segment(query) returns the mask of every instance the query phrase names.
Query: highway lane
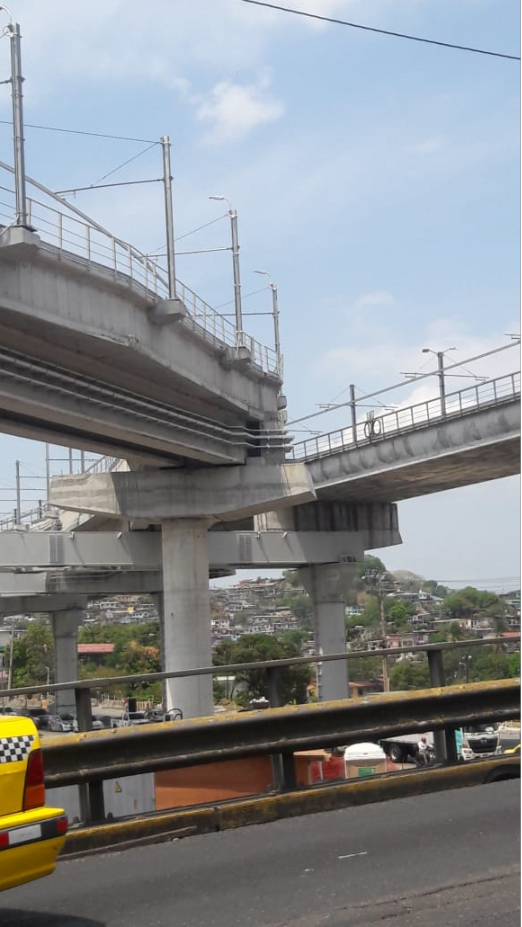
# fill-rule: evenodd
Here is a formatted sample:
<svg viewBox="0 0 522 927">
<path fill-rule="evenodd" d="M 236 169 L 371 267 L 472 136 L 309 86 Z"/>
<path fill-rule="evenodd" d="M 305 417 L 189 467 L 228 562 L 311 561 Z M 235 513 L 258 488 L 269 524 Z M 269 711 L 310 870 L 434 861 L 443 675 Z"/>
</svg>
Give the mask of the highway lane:
<svg viewBox="0 0 522 927">
<path fill-rule="evenodd" d="M 506 782 L 304 817 L 60 863 L 53 877 L 1 894 L 0 927 L 277 927 L 421 927 L 493 927 L 519 927 L 520 781 Z"/>
</svg>

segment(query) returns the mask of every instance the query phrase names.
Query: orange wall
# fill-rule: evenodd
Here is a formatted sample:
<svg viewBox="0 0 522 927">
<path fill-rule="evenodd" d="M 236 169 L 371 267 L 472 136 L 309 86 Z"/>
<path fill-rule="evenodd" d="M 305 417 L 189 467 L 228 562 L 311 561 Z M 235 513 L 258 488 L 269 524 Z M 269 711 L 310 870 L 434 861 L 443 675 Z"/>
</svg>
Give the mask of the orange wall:
<svg viewBox="0 0 522 927">
<path fill-rule="evenodd" d="M 222 800 L 263 793 L 273 789 L 273 782 L 271 761 L 269 757 L 260 757 L 214 763 L 202 766 L 163 771 L 155 774 L 156 809 L 160 810 Z"/>
<path fill-rule="evenodd" d="M 261 794 L 274 789 L 271 758 L 267 757 L 254 758 L 214 763 L 202 766 L 163 771 L 155 774 L 155 793 L 157 810 L 195 805 L 246 796 Z M 297 786 L 305 786 L 322 780 L 321 767 L 325 754 L 321 751 L 310 751 L 295 755 L 295 766 Z"/>
</svg>

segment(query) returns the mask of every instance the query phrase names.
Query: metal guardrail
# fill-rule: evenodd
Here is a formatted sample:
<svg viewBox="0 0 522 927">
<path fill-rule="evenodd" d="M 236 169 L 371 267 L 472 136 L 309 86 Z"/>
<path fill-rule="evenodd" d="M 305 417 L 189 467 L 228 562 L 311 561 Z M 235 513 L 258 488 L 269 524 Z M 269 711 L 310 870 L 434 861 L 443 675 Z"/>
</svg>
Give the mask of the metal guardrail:
<svg viewBox="0 0 522 927">
<path fill-rule="evenodd" d="M 106 779 L 235 759 L 278 754 L 292 755 L 296 751 L 336 746 L 410 733 L 422 733 L 490 721 L 500 722 L 516 718 L 520 712 L 520 686 L 518 680 L 508 680 L 491 683 L 478 683 L 389 695 L 373 700 L 353 699 L 239 713 L 227 718 L 208 717 L 182 721 L 145 725 L 139 729 L 126 728 L 78 734 L 55 740 L 46 740 L 44 746 L 46 785 L 50 787 L 86 784 Z"/>
<path fill-rule="evenodd" d="M 438 759 L 455 763 L 457 758 L 453 727 L 465 721 L 492 720 L 503 722 L 520 717 L 519 680 L 444 687 L 443 652 L 449 650 L 505 643 L 503 637 L 400 648 L 381 648 L 379 655 L 398 655 L 403 652 L 422 651 L 427 652 L 432 689 L 303 706 L 278 708 L 278 674 L 284 667 L 374 656 L 374 650 L 209 667 L 183 671 L 74 681 L 0 691 L 0 697 L 74 689 L 80 731 L 88 732 L 44 743 L 48 787 L 79 783 L 83 822 L 104 821 L 103 779 L 107 778 L 247 756 L 272 754 L 275 779 L 281 791 L 292 787 L 295 780 L 294 750 L 392 734 L 433 730 Z M 134 682 L 147 682 L 198 675 L 220 675 L 254 669 L 265 669 L 272 710 L 235 715 L 225 723 L 223 719 L 205 718 L 171 724 L 166 723 L 92 733 L 91 690 Z"/>
<path fill-rule="evenodd" d="M 35 197 L 27 197 L 28 222 L 37 230 L 42 241 L 72 260 L 78 259 L 90 269 L 102 268 L 111 271 L 115 279 L 137 288 L 144 294 L 163 300 L 169 298 L 169 288 L 166 274 L 158 264 L 131 244 L 113 235 L 64 199 L 28 176 L 27 181 L 49 198 L 53 205 Z M 218 346 L 237 348 L 240 343 L 249 349 L 253 363 L 265 371 L 282 376 L 282 360 L 275 351 L 243 333 L 238 333 L 232 323 L 180 281 L 176 281 L 179 297 L 185 306 L 188 314 L 182 323 Z M 10 186 L 0 185 L 0 218 L 9 226 L 13 223 L 15 214 L 14 191 Z M 13 173 L 10 166 L 0 161 L 0 169 Z"/>
<path fill-rule="evenodd" d="M 440 398 L 435 398 L 380 415 L 370 414 L 366 420 L 325 434 L 296 443 L 288 449 L 287 456 L 294 460 L 308 461 L 345 450 L 369 444 L 428 426 L 436 422 L 451 420 L 459 417 L 474 410 L 501 405 L 520 396 L 520 370 L 513 373 L 447 394 L 445 398 L 446 411 L 442 411 Z"/>
</svg>

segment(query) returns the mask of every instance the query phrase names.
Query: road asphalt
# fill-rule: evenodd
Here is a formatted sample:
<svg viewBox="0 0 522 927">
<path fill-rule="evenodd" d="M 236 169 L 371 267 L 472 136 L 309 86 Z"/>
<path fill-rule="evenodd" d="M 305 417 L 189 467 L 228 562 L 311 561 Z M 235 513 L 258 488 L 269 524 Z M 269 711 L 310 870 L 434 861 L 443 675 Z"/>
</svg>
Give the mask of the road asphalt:
<svg viewBox="0 0 522 927">
<path fill-rule="evenodd" d="M 368 927 L 373 924 L 382 927 L 519 927 L 520 781 L 514 780 L 303 817 L 124 851 L 61 862 L 51 877 L 1 894 L 0 927 Z"/>
</svg>

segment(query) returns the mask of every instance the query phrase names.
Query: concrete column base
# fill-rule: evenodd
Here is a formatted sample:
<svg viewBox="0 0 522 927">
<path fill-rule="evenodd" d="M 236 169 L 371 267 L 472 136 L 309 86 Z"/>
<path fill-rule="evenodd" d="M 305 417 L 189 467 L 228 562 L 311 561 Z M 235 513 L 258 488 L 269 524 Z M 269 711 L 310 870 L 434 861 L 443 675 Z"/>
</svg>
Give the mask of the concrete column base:
<svg viewBox="0 0 522 927">
<path fill-rule="evenodd" d="M 314 605 L 314 636 L 316 652 L 322 654 L 342 653 L 346 651 L 345 603 L 347 593 L 353 581 L 357 568 L 357 563 L 345 564 L 319 564 L 299 569 L 299 576 Z M 343 661 L 333 661 L 317 665 L 317 700 L 322 701 L 349 698 L 348 663 Z"/>
<path fill-rule="evenodd" d="M 175 519 L 162 522 L 162 548 L 164 591 L 163 619 L 164 659 L 165 671 L 179 671 L 211 665 L 210 602 L 208 544 L 208 519 Z M 180 708 L 185 718 L 213 715 L 213 681 L 210 675 L 166 680 L 166 709 Z"/>
<path fill-rule="evenodd" d="M 56 612 L 51 615 L 51 621 L 54 638 L 54 655 L 55 679 L 57 683 L 78 679 L 78 658 L 77 654 L 78 628 L 84 614 L 83 608 L 72 608 L 67 610 Z M 56 706 L 56 713 L 66 713 L 75 714 L 76 710 L 74 689 L 56 692 L 55 702 Z"/>
</svg>

